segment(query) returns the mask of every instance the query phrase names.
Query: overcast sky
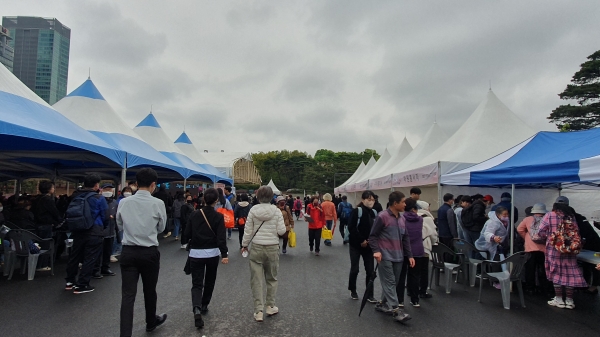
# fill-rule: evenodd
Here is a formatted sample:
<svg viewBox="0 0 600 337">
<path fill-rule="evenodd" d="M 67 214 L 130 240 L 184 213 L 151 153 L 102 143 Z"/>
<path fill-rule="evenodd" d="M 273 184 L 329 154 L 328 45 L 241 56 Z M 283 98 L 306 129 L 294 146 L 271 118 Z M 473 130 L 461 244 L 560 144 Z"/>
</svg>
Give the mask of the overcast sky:
<svg viewBox="0 0 600 337">
<path fill-rule="evenodd" d="M 5 1 L 0 9 L 0 16 L 13 15 L 55 17 L 72 29 L 68 93 L 87 79 L 90 66 L 93 81 L 110 104 L 132 128 L 147 115 L 152 104 L 155 115 L 169 136 L 175 141 L 184 128 L 199 149 L 234 151 L 302 150 L 313 154 L 319 148 L 359 152 L 368 147 L 382 150 L 399 144 L 405 134 L 414 147 L 435 119 L 450 136 L 485 97 L 490 81 L 497 96 L 528 125 L 537 130 L 556 130 L 545 118 L 562 102 L 557 98 L 586 57 L 599 49 L 600 7 L 597 1 L 369 1 L 347 0 L 325 1 L 38 1 Z"/>
</svg>

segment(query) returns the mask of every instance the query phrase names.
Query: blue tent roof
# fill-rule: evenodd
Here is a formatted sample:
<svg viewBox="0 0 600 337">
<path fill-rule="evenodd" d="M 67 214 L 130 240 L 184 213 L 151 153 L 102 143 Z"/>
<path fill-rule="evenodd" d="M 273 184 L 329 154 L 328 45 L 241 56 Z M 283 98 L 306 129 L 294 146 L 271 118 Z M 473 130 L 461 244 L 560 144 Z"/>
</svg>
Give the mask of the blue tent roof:
<svg viewBox="0 0 600 337">
<path fill-rule="evenodd" d="M 175 143 L 179 143 L 192 144 L 191 140 L 190 139 L 184 131 L 175 141 Z"/>
<path fill-rule="evenodd" d="M 80 96 L 94 99 L 105 100 L 104 98 L 96 87 L 91 80 L 91 79 L 88 78 L 85 82 L 67 96 L 67 97 Z"/>
<path fill-rule="evenodd" d="M 150 127 L 161 128 L 161 127 L 157 120 L 152 113 L 150 113 L 135 127 L 141 127 L 146 126 Z"/>
<path fill-rule="evenodd" d="M 595 163 L 600 157 L 600 129 L 592 129 L 587 131 L 571 132 L 541 132 L 506 152 L 470 168 L 443 176 L 442 183 L 453 185 L 475 185 L 479 186 L 490 185 L 525 184 L 552 184 L 596 181 L 600 174 L 600 166 L 594 169 Z M 585 173 L 581 172 L 585 167 Z"/>
</svg>

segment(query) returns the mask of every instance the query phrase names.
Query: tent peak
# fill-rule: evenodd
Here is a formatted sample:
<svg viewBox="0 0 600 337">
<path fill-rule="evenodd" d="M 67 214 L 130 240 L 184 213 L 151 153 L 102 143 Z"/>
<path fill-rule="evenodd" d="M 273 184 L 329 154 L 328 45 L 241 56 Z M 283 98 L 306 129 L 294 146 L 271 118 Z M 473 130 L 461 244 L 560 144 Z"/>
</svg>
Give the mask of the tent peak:
<svg viewBox="0 0 600 337">
<path fill-rule="evenodd" d="M 184 131 L 174 143 L 176 143 L 193 144 L 191 140 L 188 136 L 185 131 Z"/>
<path fill-rule="evenodd" d="M 152 113 L 151 111 L 136 127 L 148 127 L 161 128 L 161 127 L 157 120 Z"/>
<path fill-rule="evenodd" d="M 77 96 L 101 100 L 105 100 L 99 91 L 90 78 L 88 78 L 84 83 L 70 93 L 67 97 L 72 97 Z"/>
</svg>

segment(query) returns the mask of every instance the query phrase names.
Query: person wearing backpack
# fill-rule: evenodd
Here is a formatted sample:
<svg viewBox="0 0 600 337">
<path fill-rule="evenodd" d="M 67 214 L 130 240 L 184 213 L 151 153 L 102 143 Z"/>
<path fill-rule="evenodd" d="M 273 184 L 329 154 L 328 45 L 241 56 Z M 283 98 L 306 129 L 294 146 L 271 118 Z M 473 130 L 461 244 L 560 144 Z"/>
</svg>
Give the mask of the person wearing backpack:
<svg viewBox="0 0 600 337">
<path fill-rule="evenodd" d="M 362 193 L 361 201 L 351 213 L 348 223 L 349 239 L 349 253 L 351 266 L 349 276 L 348 289 L 351 293 L 351 297 L 354 301 L 359 299 L 356 286 L 359 269 L 360 258 L 362 257 L 365 271 L 365 284 L 368 284 L 374 271 L 374 265 L 373 252 L 369 244 L 369 237 L 375 219 L 377 214 L 373 207 L 375 203 L 375 195 L 372 191 L 368 190 Z M 373 293 L 368 293 L 367 298 L 370 303 L 376 303 Z"/>
<path fill-rule="evenodd" d="M 293 206 L 293 210 L 297 220 L 298 222 L 299 218 L 302 208 L 302 200 L 301 202 L 299 195 L 294 202 Z"/>
<path fill-rule="evenodd" d="M 108 205 L 105 198 L 99 192 L 99 184 L 102 178 L 97 174 L 90 174 L 85 176 L 83 188 L 79 189 L 73 193 L 72 200 L 67 209 L 66 216 L 66 223 L 72 234 L 73 244 L 66 270 L 67 274 L 66 281 L 65 290 L 72 290 L 76 294 L 81 294 L 91 292 L 95 289 L 90 283 L 97 258 L 100 258 L 104 236 L 104 231 L 108 224 L 108 219 L 107 215 Z M 80 272 L 79 269 L 79 263 L 83 264 Z M 79 271 L 79 278 L 76 278 Z"/>
<path fill-rule="evenodd" d="M 234 212 L 234 216 L 235 222 L 238 228 L 239 239 L 240 249 L 242 248 L 242 242 L 246 223 L 248 215 L 253 205 L 249 203 L 249 198 L 247 194 L 243 193 L 240 196 L 240 200 L 236 206 Z"/>
<path fill-rule="evenodd" d="M 528 293 L 533 294 L 536 288 L 536 271 L 539 278 L 540 290 L 546 294 L 550 293 L 552 286 L 548 281 L 545 274 L 545 239 L 541 239 L 538 234 L 542 218 L 547 212 L 545 204 L 541 203 L 537 203 L 532 207 L 531 216 L 526 217 L 517 227 L 518 234 L 523 238 L 526 252 L 530 253 L 530 257 L 526 263 L 525 268 L 526 284 L 525 288 Z"/>
<path fill-rule="evenodd" d="M 347 201 L 347 196 L 342 196 L 341 199 L 342 200 L 338 205 L 338 211 L 340 222 L 340 228 L 339 232 L 343 239 L 343 243 L 344 245 L 348 243 L 346 236 L 346 229 L 349 220 L 352 213 L 353 209 L 352 205 Z"/>
</svg>

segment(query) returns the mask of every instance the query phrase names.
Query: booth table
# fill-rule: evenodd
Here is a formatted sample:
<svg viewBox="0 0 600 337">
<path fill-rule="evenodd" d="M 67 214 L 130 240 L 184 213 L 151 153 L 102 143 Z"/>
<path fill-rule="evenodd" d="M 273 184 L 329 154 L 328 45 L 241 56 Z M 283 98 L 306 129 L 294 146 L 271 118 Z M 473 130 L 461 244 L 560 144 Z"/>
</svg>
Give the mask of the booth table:
<svg viewBox="0 0 600 337">
<path fill-rule="evenodd" d="M 588 250 L 582 250 L 577 256 L 578 261 L 586 262 L 591 264 L 596 265 L 600 263 L 600 256 L 595 256 L 596 252 Z"/>
</svg>

